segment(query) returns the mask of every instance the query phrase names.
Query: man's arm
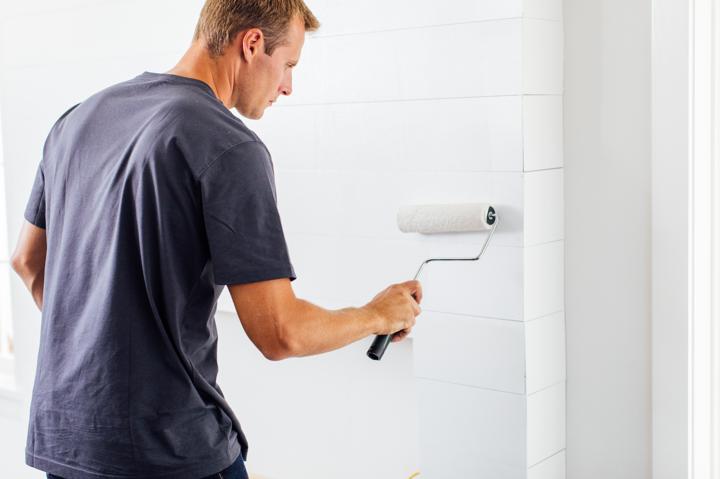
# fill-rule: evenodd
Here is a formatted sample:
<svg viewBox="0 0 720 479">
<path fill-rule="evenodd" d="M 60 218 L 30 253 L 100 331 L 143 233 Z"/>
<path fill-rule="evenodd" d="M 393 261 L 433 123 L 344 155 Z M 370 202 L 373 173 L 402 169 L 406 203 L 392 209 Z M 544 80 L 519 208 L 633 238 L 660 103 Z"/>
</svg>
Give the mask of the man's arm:
<svg viewBox="0 0 720 479">
<path fill-rule="evenodd" d="M 13 269 L 21 278 L 30 292 L 38 308 L 42 311 L 43 301 L 43 291 L 45 262 L 47 249 L 46 234 L 45 229 L 37 227 L 26 220 L 23 225 L 17 245 L 11 259 L 11 265 Z"/>
<path fill-rule="evenodd" d="M 392 342 L 398 342 L 405 337 L 415 323 L 415 316 L 420 313 L 419 302 L 422 295 L 419 282 L 415 281 L 393 285 L 381 292 L 369 303 L 361 307 L 350 307 L 337 310 L 328 310 L 296 297 L 288 278 L 228 286 L 237 312 L 243 327 L 251 340 L 267 359 L 275 360 L 319 354 L 337 349 L 373 334 L 389 334 L 399 332 Z"/>
</svg>

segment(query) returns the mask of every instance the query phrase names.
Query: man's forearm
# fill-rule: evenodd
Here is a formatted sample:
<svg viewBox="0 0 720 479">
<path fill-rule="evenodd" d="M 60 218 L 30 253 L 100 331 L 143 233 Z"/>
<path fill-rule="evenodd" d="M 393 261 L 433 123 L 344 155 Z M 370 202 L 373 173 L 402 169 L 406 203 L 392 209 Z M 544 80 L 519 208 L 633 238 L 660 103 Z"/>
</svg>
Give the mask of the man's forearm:
<svg viewBox="0 0 720 479">
<path fill-rule="evenodd" d="M 30 292 L 38 308 L 42 311 L 43 303 L 43 294 L 44 272 L 46 260 L 47 249 L 46 230 L 27 221 L 26 220 L 21 230 L 20 237 L 11 258 L 11 265 L 13 269 L 20 277 Z"/>
<path fill-rule="evenodd" d="M 365 307 L 352 307 L 335 310 L 328 310 L 301 299 L 297 299 L 294 308 L 287 333 L 288 353 L 290 357 L 297 357 L 315 355 L 338 349 L 375 333 L 379 328 L 378 326 L 380 319 L 373 311 Z"/>
<path fill-rule="evenodd" d="M 42 311 L 43 303 L 44 272 L 44 268 L 36 270 L 34 270 L 28 267 L 19 267 L 14 270 L 20 277 L 27 288 L 30 292 L 38 308 Z"/>
</svg>

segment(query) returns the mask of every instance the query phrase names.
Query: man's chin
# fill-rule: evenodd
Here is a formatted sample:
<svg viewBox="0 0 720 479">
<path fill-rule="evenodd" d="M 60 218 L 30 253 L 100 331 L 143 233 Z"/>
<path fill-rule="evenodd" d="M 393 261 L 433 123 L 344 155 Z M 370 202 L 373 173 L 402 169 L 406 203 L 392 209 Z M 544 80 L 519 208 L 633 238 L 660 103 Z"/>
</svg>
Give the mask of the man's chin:
<svg viewBox="0 0 720 479">
<path fill-rule="evenodd" d="M 242 116 L 248 119 L 254 120 L 258 120 L 262 118 L 264 114 L 264 109 L 258 112 L 257 111 L 245 112 L 242 111 L 236 107 L 236 111 Z"/>
</svg>

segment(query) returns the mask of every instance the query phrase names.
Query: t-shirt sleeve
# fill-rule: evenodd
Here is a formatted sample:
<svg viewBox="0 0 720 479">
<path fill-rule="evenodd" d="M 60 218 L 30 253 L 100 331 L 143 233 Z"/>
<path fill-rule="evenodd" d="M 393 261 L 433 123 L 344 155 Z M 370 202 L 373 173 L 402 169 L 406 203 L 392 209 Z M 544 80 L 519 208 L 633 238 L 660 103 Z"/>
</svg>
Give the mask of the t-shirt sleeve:
<svg viewBox="0 0 720 479">
<path fill-rule="evenodd" d="M 296 277 L 290 258 L 277 206 L 273 167 L 269 154 L 263 144 L 257 141 L 249 141 L 231 148 L 211 163 L 200 175 L 203 215 L 216 284 L 221 285 L 245 283 L 288 277 L 292 282 Z"/>
<path fill-rule="evenodd" d="M 42 163 L 40 163 L 37 169 L 34 181 L 24 214 L 26 220 L 36 226 L 45 229 L 46 227 L 46 220 L 45 215 L 46 211 L 45 202 L 45 188 L 44 173 L 42 169 Z"/>
</svg>

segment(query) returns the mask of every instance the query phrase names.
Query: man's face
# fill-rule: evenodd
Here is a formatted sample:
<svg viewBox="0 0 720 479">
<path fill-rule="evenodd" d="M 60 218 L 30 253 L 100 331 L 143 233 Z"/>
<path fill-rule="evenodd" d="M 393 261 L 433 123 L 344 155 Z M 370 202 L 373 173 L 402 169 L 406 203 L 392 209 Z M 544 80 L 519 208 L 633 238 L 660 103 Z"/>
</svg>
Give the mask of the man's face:
<svg viewBox="0 0 720 479">
<path fill-rule="evenodd" d="M 292 91 L 292 69 L 298 63 L 305 37 L 304 23 L 300 17 L 295 17 L 290 23 L 285 41 L 275 48 L 271 56 L 264 53 L 264 45 L 249 59 L 247 71 L 238 80 L 238 95 L 234 106 L 240 114 L 251 119 L 258 119 L 262 117 L 266 108 L 270 106 L 281 95 L 290 95 Z"/>
</svg>

